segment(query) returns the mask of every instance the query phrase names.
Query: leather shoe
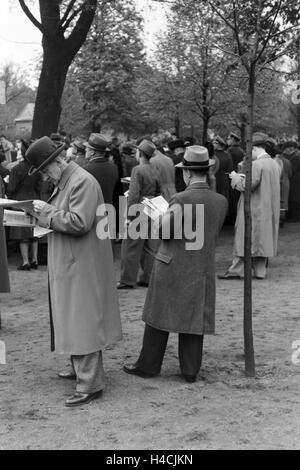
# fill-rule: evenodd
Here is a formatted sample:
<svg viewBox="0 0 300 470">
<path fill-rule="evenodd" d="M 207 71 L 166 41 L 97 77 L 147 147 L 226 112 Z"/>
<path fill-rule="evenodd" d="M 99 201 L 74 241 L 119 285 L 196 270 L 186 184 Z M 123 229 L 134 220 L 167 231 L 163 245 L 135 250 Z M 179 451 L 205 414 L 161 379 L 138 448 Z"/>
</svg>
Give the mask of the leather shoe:
<svg viewBox="0 0 300 470">
<path fill-rule="evenodd" d="M 72 407 L 79 406 L 84 404 L 88 404 L 91 401 L 102 396 L 102 391 L 96 391 L 98 392 L 87 394 L 88 393 L 83 393 L 77 392 L 71 397 L 66 400 L 65 405 L 68 407 Z"/>
<path fill-rule="evenodd" d="M 196 376 L 192 375 L 184 375 L 184 377 L 186 381 L 186 382 L 193 383 L 196 381 Z"/>
<path fill-rule="evenodd" d="M 138 281 L 137 284 L 137 286 L 144 287 L 148 287 L 148 283 L 146 283 L 142 281 Z"/>
<path fill-rule="evenodd" d="M 226 280 L 235 279 L 243 279 L 242 277 L 238 275 L 233 275 L 224 273 L 226 274 L 222 275 L 221 274 L 217 276 L 219 280 L 220 279 Z"/>
<path fill-rule="evenodd" d="M 31 269 L 30 265 L 27 263 L 28 264 L 24 264 L 17 267 L 17 270 L 22 271 L 30 271 Z"/>
<path fill-rule="evenodd" d="M 157 374 L 148 374 L 144 372 L 140 369 L 134 364 L 132 365 L 124 365 L 123 367 L 123 371 L 129 374 L 138 376 L 144 378 L 150 378 L 155 376 Z"/>
<path fill-rule="evenodd" d="M 76 379 L 76 376 L 74 372 L 70 371 L 62 371 L 58 373 L 58 375 L 60 378 L 72 380 Z"/>
<path fill-rule="evenodd" d="M 117 285 L 117 289 L 119 290 L 124 289 L 122 290 L 129 289 L 133 289 L 133 286 L 132 285 L 128 285 L 121 282 L 118 282 Z"/>
</svg>

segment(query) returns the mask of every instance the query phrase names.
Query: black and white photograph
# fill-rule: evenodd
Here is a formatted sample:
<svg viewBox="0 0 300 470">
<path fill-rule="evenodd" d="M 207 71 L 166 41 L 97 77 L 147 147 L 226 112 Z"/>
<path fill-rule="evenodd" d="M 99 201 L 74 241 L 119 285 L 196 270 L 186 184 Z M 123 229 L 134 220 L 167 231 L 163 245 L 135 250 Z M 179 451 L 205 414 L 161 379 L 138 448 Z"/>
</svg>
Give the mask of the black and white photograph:
<svg viewBox="0 0 300 470">
<path fill-rule="evenodd" d="M 0 0 L 0 450 L 97 450 L 101 466 L 121 465 L 129 468 L 195 466 L 202 460 L 202 451 L 300 450 L 300 12 L 298 0 Z"/>
</svg>

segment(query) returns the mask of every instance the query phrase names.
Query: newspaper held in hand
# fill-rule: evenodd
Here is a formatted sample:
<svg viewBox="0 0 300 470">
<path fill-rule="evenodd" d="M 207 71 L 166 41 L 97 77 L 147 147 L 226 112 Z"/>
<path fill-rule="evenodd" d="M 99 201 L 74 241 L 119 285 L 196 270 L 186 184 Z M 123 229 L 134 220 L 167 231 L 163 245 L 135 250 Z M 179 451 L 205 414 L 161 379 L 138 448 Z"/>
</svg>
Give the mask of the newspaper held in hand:
<svg viewBox="0 0 300 470">
<path fill-rule="evenodd" d="M 26 200 L 20 201 L 12 200 L 4 198 L 0 198 L 0 207 L 7 208 L 11 208 L 24 210 L 26 212 L 33 212 L 34 210 L 33 204 L 33 200 Z"/>
<path fill-rule="evenodd" d="M 156 220 L 159 216 L 164 214 L 168 211 L 169 206 L 168 202 L 162 197 L 164 196 L 159 196 L 154 198 L 148 199 L 150 198 L 144 198 L 141 203 L 144 205 L 144 213 L 149 216 L 152 220 Z"/>
</svg>

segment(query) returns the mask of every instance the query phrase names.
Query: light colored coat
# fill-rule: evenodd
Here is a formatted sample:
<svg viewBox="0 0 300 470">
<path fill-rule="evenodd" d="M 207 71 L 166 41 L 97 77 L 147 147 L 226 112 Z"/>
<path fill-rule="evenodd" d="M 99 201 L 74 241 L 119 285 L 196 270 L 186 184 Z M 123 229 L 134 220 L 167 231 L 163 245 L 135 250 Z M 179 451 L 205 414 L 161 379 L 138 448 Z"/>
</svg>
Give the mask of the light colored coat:
<svg viewBox="0 0 300 470">
<path fill-rule="evenodd" d="M 103 349 L 106 345 L 114 343 L 121 338 L 121 325 L 114 269 L 111 243 L 109 239 L 101 240 L 97 237 L 96 230 L 100 218 L 96 216 L 97 209 L 103 202 L 103 197 L 100 187 L 95 178 L 72 161 L 64 171 L 58 185 L 49 200 L 50 204 L 44 210 L 39 219 L 42 225 L 50 226 L 54 232 L 48 235 L 48 261 L 50 296 L 55 348 L 58 352 L 74 355 L 84 355 Z"/>
<path fill-rule="evenodd" d="M 198 182 L 191 185 L 184 191 L 173 196 L 170 202 L 170 208 L 175 205 L 183 207 L 186 203 L 193 206 L 192 219 L 193 231 L 195 227 L 195 204 L 204 205 L 204 226 L 202 222 L 200 227 L 204 227 L 204 244 L 202 248 L 195 250 L 186 250 L 187 238 L 176 239 L 173 235 L 177 233 L 176 227 L 169 239 L 163 239 L 156 255 L 143 312 L 143 320 L 152 327 L 165 331 L 193 334 L 213 334 L 215 326 L 215 247 L 218 235 L 224 221 L 227 210 L 227 201 L 225 197 L 210 190 L 207 183 Z M 184 217 L 177 223 L 184 227 Z M 163 221 L 168 218 L 170 213 L 165 214 Z"/>
<path fill-rule="evenodd" d="M 252 162 L 252 185 L 251 204 L 252 226 L 252 246 L 251 251 L 252 257 L 271 257 L 276 256 L 277 252 L 278 234 L 280 214 L 280 167 L 266 152 L 256 160 Z M 244 257 L 244 199 L 245 181 L 240 185 L 241 194 L 238 205 L 238 209 L 235 227 L 234 252 L 234 256 Z"/>
<path fill-rule="evenodd" d="M 150 160 L 150 165 L 157 171 L 160 182 L 161 188 L 161 193 L 164 198 L 169 202 L 172 196 L 176 193 L 175 184 L 175 167 L 173 162 L 171 158 L 163 154 L 158 150 L 156 150 L 153 157 Z"/>
</svg>

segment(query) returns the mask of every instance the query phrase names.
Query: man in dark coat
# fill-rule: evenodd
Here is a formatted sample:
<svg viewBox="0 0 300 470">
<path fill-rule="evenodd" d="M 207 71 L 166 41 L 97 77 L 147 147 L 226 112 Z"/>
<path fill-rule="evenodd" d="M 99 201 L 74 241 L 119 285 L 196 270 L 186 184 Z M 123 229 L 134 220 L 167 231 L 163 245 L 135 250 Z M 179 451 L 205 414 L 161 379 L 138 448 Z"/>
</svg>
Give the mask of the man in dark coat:
<svg viewBox="0 0 300 470">
<path fill-rule="evenodd" d="M 226 143 L 220 136 L 216 136 L 213 143 L 214 147 L 215 154 L 219 161 L 219 168 L 215 176 L 216 178 L 216 191 L 226 197 L 229 202 L 230 180 L 228 174 L 233 171 L 233 164 L 231 155 L 226 150 Z"/>
<path fill-rule="evenodd" d="M 228 147 L 228 151 L 232 159 L 233 167 L 234 171 L 238 172 L 238 164 L 243 160 L 244 156 L 244 152 L 240 144 L 240 139 L 238 135 L 232 132 L 231 132 L 227 140 Z M 237 207 L 239 199 L 239 194 L 237 190 L 233 190 L 230 185 L 229 194 L 229 218 L 232 224 L 234 224 L 236 219 L 237 211 Z"/>
<path fill-rule="evenodd" d="M 175 166 L 175 184 L 176 192 L 181 192 L 182 190 L 183 192 L 186 187 L 183 179 L 182 172 L 179 168 L 176 167 L 177 164 L 181 163 L 185 152 L 185 148 L 184 143 L 181 139 L 177 139 L 168 143 L 168 146 L 171 152 L 172 152 L 171 157 Z"/>
<path fill-rule="evenodd" d="M 146 378 L 158 375 L 160 371 L 168 339 L 169 332 L 179 333 L 179 359 L 181 372 L 187 382 L 194 382 L 201 366 L 203 339 L 204 334 L 213 334 L 215 326 L 215 247 L 217 238 L 224 221 L 228 204 L 224 197 L 210 190 L 206 181 L 209 168 L 215 163 L 209 159 L 207 148 L 199 146 L 189 146 L 186 151 L 183 162 L 177 168 L 181 169 L 187 187 L 185 191 L 175 194 L 170 202 L 170 208 L 160 221 L 159 232 L 162 242 L 156 255 L 143 312 L 143 320 L 146 322 L 142 350 L 136 364 L 124 366 L 124 372 Z"/>
<path fill-rule="evenodd" d="M 300 152 L 297 148 L 297 142 L 289 141 L 283 144 L 283 156 L 288 159 L 291 165 L 292 169 L 292 175 L 290 185 L 289 199 L 288 208 L 288 213 L 287 215 L 289 220 L 296 222 L 300 221 Z"/>
<path fill-rule="evenodd" d="M 105 155 L 108 147 L 108 143 L 104 137 L 100 134 L 92 133 L 86 145 L 88 162 L 84 167 L 86 171 L 93 175 L 100 185 L 103 195 L 105 204 L 106 203 L 112 204 L 114 190 L 118 180 L 118 170 L 115 164 L 107 159 Z"/>
</svg>

